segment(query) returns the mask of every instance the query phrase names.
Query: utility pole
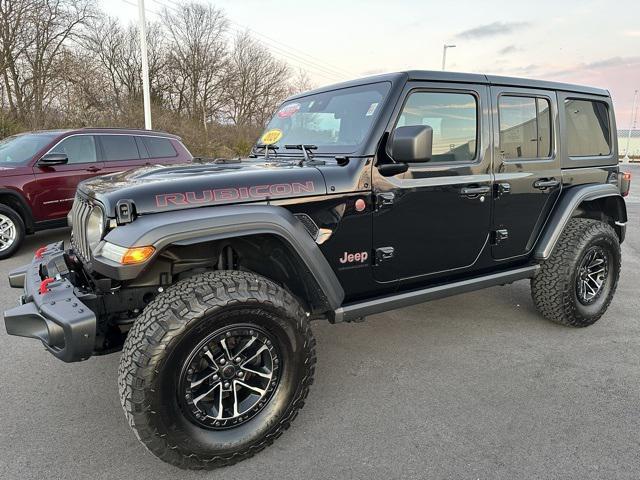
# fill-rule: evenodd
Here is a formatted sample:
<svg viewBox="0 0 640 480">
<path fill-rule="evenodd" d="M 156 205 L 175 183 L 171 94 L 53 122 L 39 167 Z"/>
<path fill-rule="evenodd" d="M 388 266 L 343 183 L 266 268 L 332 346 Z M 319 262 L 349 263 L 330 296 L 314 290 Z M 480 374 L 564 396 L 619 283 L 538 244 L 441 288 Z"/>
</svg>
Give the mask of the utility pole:
<svg viewBox="0 0 640 480">
<path fill-rule="evenodd" d="M 150 94 L 149 69 L 148 64 L 147 49 L 146 26 L 144 0 L 138 0 L 139 12 L 139 26 L 141 50 L 142 72 L 144 109 L 145 129 L 150 130 L 152 129 L 151 115 Z"/>
<path fill-rule="evenodd" d="M 456 45 L 450 44 L 444 44 L 443 48 L 442 63 L 442 69 L 444 72 L 446 65 L 446 59 L 447 49 L 456 47 Z"/>
<path fill-rule="evenodd" d="M 632 130 L 634 130 L 636 126 L 636 108 L 637 102 L 638 90 L 636 89 L 634 93 L 634 97 L 632 110 L 631 115 L 631 120 L 629 126 L 625 155 L 623 159 L 624 162 L 630 162 L 629 153 L 630 142 Z"/>
</svg>

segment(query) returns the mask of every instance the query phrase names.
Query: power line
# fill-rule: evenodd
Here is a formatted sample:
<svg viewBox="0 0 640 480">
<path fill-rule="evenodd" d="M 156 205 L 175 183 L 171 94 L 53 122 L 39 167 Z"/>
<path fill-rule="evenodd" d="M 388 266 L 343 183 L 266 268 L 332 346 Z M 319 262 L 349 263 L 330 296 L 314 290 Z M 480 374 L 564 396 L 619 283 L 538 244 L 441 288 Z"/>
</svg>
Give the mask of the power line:
<svg viewBox="0 0 640 480">
<path fill-rule="evenodd" d="M 229 23 L 233 24 L 264 39 L 262 41 L 280 52 L 281 54 L 290 58 L 295 58 L 307 65 L 313 65 L 316 73 L 320 70 L 332 76 L 322 75 L 326 78 L 334 79 L 341 79 L 344 77 L 353 77 L 357 75 L 339 67 L 330 65 L 328 62 L 313 56 L 301 50 L 265 35 L 233 20 L 228 18 Z M 152 1 L 167 6 L 166 1 L 176 7 L 180 8 L 183 6 L 172 0 L 164 0 L 164 3 L 157 0 Z"/>
</svg>

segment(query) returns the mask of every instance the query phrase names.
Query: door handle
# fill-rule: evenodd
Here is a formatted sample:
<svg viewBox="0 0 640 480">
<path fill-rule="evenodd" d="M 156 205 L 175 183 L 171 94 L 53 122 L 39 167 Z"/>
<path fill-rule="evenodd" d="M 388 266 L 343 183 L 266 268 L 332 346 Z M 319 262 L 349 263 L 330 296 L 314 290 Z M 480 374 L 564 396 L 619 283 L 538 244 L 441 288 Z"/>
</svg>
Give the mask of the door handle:
<svg viewBox="0 0 640 480">
<path fill-rule="evenodd" d="M 94 172 L 98 172 L 102 169 L 96 166 L 92 166 L 87 168 L 87 171 L 94 173 Z"/>
<path fill-rule="evenodd" d="M 549 188 L 559 185 L 559 181 L 553 178 L 549 179 L 541 179 L 535 182 L 534 183 L 533 185 L 535 188 L 543 190 Z"/>
<path fill-rule="evenodd" d="M 461 195 L 466 196 L 472 198 L 489 193 L 492 189 L 488 186 L 479 186 L 477 187 L 463 187 L 461 190 Z"/>
</svg>

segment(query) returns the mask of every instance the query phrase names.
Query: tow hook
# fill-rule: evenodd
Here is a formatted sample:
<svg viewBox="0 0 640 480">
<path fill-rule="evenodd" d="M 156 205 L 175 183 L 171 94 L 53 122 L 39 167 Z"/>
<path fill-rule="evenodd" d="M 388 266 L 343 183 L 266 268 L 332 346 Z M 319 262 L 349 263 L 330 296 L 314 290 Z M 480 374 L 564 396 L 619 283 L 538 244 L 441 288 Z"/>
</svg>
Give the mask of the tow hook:
<svg viewBox="0 0 640 480">
<path fill-rule="evenodd" d="M 57 279 L 53 278 L 48 277 L 41 281 L 39 288 L 39 292 L 42 296 L 43 295 L 51 290 L 48 287 L 48 285 L 56 280 Z"/>
</svg>

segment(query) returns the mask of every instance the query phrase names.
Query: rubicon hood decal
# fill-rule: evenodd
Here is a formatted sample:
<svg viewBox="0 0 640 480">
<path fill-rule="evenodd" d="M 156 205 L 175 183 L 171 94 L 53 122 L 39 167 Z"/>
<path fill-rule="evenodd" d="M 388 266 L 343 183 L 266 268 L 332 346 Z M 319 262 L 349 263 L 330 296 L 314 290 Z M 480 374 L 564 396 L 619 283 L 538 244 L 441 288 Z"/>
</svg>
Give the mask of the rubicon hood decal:
<svg viewBox="0 0 640 480">
<path fill-rule="evenodd" d="M 165 193 L 156 195 L 156 205 L 160 208 L 168 207 L 170 204 L 175 205 L 190 205 L 220 203 L 229 203 L 230 201 L 261 200 L 304 194 L 313 194 L 317 192 L 313 181 L 307 181 L 303 182 L 281 183 L 267 185 L 258 185 L 247 187 L 232 187 L 204 190 L 200 192 L 191 192 Z"/>
<path fill-rule="evenodd" d="M 111 217 L 117 201 L 125 199 L 133 201 L 137 214 L 142 214 L 170 210 L 176 210 L 204 206 L 262 201 L 326 194 L 326 184 L 320 171 L 315 166 L 301 166 L 296 162 L 279 161 L 268 164 L 261 159 L 226 165 L 214 164 L 202 164 L 184 165 L 177 167 L 148 167 L 89 180 L 82 183 L 79 189 L 86 196 L 92 197 L 104 204 Z"/>
</svg>

